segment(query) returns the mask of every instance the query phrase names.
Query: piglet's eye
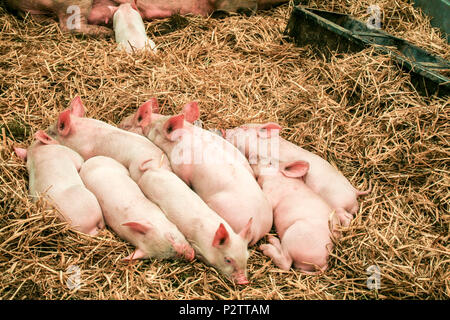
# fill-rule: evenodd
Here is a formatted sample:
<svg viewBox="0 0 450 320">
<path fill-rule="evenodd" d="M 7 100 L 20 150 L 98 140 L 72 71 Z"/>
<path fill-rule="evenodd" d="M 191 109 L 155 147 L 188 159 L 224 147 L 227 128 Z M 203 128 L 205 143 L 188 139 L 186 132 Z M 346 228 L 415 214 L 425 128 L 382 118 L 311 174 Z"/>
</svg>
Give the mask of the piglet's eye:
<svg viewBox="0 0 450 320">
<path fill-rule="evenodd" d="M 232 263 L 230 262 L 232 262 L 230 258 L 226 257 L 224 259 L 225 263 L 230 264 Z"/>
</svg>

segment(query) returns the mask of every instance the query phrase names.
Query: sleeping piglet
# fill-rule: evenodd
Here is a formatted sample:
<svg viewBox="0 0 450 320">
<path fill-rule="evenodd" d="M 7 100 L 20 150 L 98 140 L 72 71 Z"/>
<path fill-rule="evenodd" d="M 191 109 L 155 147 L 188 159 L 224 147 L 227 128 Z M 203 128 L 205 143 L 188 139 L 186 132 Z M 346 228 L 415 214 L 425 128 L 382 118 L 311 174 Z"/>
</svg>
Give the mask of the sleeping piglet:
<svg viewBox="0 0 450 320">
<path fill-rule="evenodd" d="M 127 169 L 121 164 L 112 158 L 101 156 L 91 158 L 84 163 L 80 171 L 80 175 L 89 190 L 93 192 L 99 201 L 107 225 L 123 239 L 128 241 L 136 246 L 136 251 L 125 259 L 162 258 L 168 258 L 176 256 L 184 257 L 188 260 L 192 260 L 195 254 L 193 249 L 188 243 L 185 238 L 174 224 L 170 222 L 158 206 L 145 197 L 138 185 L 132 179 Z"/>
<path fill-rule="evenodd" d="M 161 208 L 168 218 L 176 225 L 193 247 L 198 257 L 219 270 L 238 284 L 248 284 L 246 267 L 248 256 L 247 246 L 250 239 L 250 232 L 251 220 L 240 233 L 236 234 L 227 222 L 205 204 L 205 202 L 174 173 L 163 168 L 149 167 L 138 181 L 138 185 L 146 196 Z"/>
<path fill-rule="evenodd" d="M 275 123 L 267 123 L 265 124 L 246 124 L 233 129 L 228 129 L 223 132 L 224 138 L 241 150 L 249 160 L 250 164 L 255 163 L 256 159 L 260 157 L 267 157 L 275 161 L 288 162 L 299 160 L 307 161 L 309 164 L 309 169 L 304 178 L 306 185 L 323 198 L 336 212 L 344 226 L 348 226 L 353 217 L 358 211 L 359 205 L 356 197 L 369 193 L 371 189 L 364 191 L 360 191 L 354 188 L 350 182 L 335 168 L 327 161 L 319 156 L 300 147 L 286 140 L 279 136 L 280 126 Z"/>
<path fill-rule="evenodd" d="M 325 270 L 327 266 L 328 252 L 334 247 L 330 237 L 329 219 L 332 219 L 331 224 L 333 230 L 338 218 L 333 213 L 332 208 L 318 195 L 306 185 L 303 179 L 309 168 L 309 163 L 304 161 L 298 161 L 287 163 L 280 163 L 278 167 L 272 171 L 262 170 L 270 168 L 262 159 L 257 164 L 252 166 L 257 177 L 260 185 L 272 205 L 274 216 L 274 224 L 281 241 L 274 237 L 269 236 L 269 244 L 264 244 L 259 247 L 264 254 L 272 258 L 273 262 L 282 269 L 289 270 L 292 265 L 304 272 L 309 273 L 319 270 Z"/>
<path fill-rule="evenodd" d="M 136 6 L 133 1 L 133 4 L 127 3 L 122 4 L 118 7 L 108 6 L 113 14 L 113 27 L 115 34 L 115 39 L 118 44 L 118 49 L 123 49 L 132 54 L 135 50 L 146 49 L 150 49 L 156 52 L 156 46 L 154 42 L 148 38 L 142 18 L 140 14 L 137 10 Z"/>
<path fill-rule="evenodd" d="M 104 228 L 104 222 L 100 206 L 95 196 L 86 188 L 81 179 L 78 172 L 84 160 L 79 154 L 69 148 L 61 145 L 41 130 L 34 135 L 36 139 L 27 150 L 22 148 L 14 148 L 16 153 L 21 159 L 26 160 L 26 164 L 29 174 L 29 192 L 35 202 L 39 194 L 44 193 L 52 200 L 62 215 L 62 219 L 69 222 L 73 228 L 84 233 L 92 235 L 96 235 L 100 229 Z"/>
</svg>

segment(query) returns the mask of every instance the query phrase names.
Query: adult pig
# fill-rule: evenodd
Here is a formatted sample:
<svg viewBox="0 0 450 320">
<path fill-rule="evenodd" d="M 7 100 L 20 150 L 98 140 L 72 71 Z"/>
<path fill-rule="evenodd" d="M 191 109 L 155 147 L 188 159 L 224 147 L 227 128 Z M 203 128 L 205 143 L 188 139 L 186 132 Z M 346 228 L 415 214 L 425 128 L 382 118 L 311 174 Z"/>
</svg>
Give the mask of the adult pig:
<svg viewBox="0 0 450 320">
<path fill-rule="evenodd" d="M 358 191 L 351 184 L 341 173 L 325 160 L 317 155 L 302 148 L 286 140 L 279 136 L 280 126 L 274 123 L 267 123 L 265 124 L 246 124 L 237 128 L 224 130 L 224 137 L 233 144 L 249 158 L 250 163 L 254 162 L 259 156 L 268 157 L 273 160 L 277 161 L 288 162 L 299 160 L 307 161 L 309 164 L 309 170 L 304 179 L 306 185 L 323 198 L 332 208 L 337 209 L 341 208 L 345 211 L 339 210 L 344 217 L 340 219 L 348 221 L 343 225 L 348 225 L 353 217 L 357 212 L 359 207 L 357 197 L 369 193 L 371 188 L 366 191 Z"/>
<path fill-rule="evenodd" d="M 20 15 L 24 15 L 28 13 L 34 15 L 52 15 L 58 18 L 60 29 L 64 32 L 72 32 L 93 35 L 112 35 L 112 30 L 103 26 L 93 25 L 88 24 L 88 18 L 92 5 L 92 0 L 10 0 L 6 0 L 8 7 L 13 10 L 18 12 Z"/>
<path fill-rule="evenodd" d="M 267 9 L 275 5 L 288 2 L 287 0 L 196 0 L 176 1 L 154 0 L 137 0 L 136 4 L 139 10 L 144 16 L 147 19 L 163 18 L 171 16 L 175 14 L 189 14 L 207 16 L 217 10 L 225 10 L 231 12 L 237 12 L 241 10 L 249 10 L 254 11 L 258 9 Z"/>
<path fill-rule="evenodd" d="M 35 202 L 39 194 L 46 194 L 53 202 L 62 216 L 62 220 L 68 221 L 74 229 L 90 235 L 96 235 L 100 229 L 104 228 L 104 222 L 100 206 L 96 198 L 84 185 L 78 173 L 83 161 L 82 157 L 74 151 L 60 144 L 44 132 L 40 130 L 35 135 L 35 140 L 27 150 L 22 148 L 15 148 L 16 154 L 25 161 L 29 174 L 29 192 Z"/>
<path fill-rule="evenodd" d="M 121 164 L 109 157 L 98 156 L 89 159 L 81 166 L 80 175 L 87 188 L 94 193 L 100 204 L 106 224 L 122 238 L 136 246 L 136 251 L 125 259 L 166 258 L 181 256 L 191 261 L 194 257 L 194 251 L 185 238 L 174 224 L 170 222 L 158 206 L 145 197 L 138 185 L 131 178 L 127 169 Z"/>
<path fill-rule="evenodd" d="M 305 185 L 303 179 L 309 168 L 309 164 L 303 160 L 289 163 L 280 163 L 278 167 L 271 167 L 268 163 L 264 164 L 262 159 L 259 159 L 257 164 L 252 166 L 258 178 L 258 182 L 269 199 L 274 211 L 274 224 L 281 241 L 274 237 L 269 237 L 269 244 L 264 244 L 259 247 L 264 254 L 272 258 L 273 262 L 282 269 L 289 270 L 291 265 L 305 272 L 313 272 L 317 270 L 326 270 L 329 251 L 333 246 L 329 226 L 330 217 L 333 228 L 337 220 L 333 218 L 333 210 L 322 198 Z"/>
<path fill-rule="evenodd" d="M 286 0 L 192 0 L 178 1 L 156 0 L 136 0 L 135 3 L 144 20 L 148 20 L 160 18 L 166 18 L 176 14 L 184 15 L 189 14 L 197 15 L 206 17 L 217 10 L 223 10 L 233 12 L 237 12 L 243 10 L 248 10 L 253 11 L 257 9 L 267 9 L 275 5 L 289 2 Z M 97 24 L 107 23 L 112 21 L 112 13 L 106 7 L 111 6 L 111 2 L 120 3 L 132 2 L 132 0 L 94 0 L 93 8 L 89 17 L 89 22 Z"/>
<path fill-rule="evenodd" d="M 142 18 L 140 14 L 133 3 L 133 7 L 129 2 L 121 5 L 118 7 L 110 7 L 110 9 L 113 13 L 113 27 L 115 34 L 115 39 L 118 44 L 118 49 L 127 51 L 128 53 L 132 53 L 138 50 L 145 49 L 156 51 L 156 46 L 154 42 L 148 38 Z"/>
<path fill-rule="evenodd" d="M 211 208 L 226 220 L 235 232 L 240 232 L 252 219 L 250 245 L 254 244 L 271 230 L 273 219 L 272 211 L 264 194 L 254 178 L 253 173 L 246 160 L 235 147 L 215 134 L 195 126 L 184 119 L 192 120 L 198 116 L 198 105 L 195 101 L 183 107 L 184 113 L 174 116 L 155 115 L 148 105 L 144 104 L 138 109 L 136 117 L 137 125 L 142 127 L 145 135 L 166 153 L 170 160 L 173 171 L 201 197 L 206 203 Z"/>
<path fill-rule="evenodd" d="M 247 246 L 250 236 L 250 221 L 239 235 L 235 233 L 225 220 L 205 204 L 203 200 L 172 172 L 161 168 L 148 168 L 138 182 L 145 195 L 162 209 L 167 216 L 180 230 L 191 244 L 199 258 L 211 265 L 238 284 L 248 284 L 246 267 L 248 256 Z"/>
<path fill-rule="evenodd" d="M 49 129 L 50 134 L 56 138 L 60 143 L 69 147 L 76 151 L 86 160 L 94 156 L 102 156 L 111 157 L 123 165 L 130 171 L 130 175 L 133 180 L 137 182 L 141 176 L 143 172 L 142 164 L 146 162 L 146 166 L 155 166 L 164 168 L 170 171 L 170 164 L 164 152 L 143 136 L 123 130 L 98 120 L 84 117 L 85 111 L 83 103 L 79 97 L 75 97 L 70 104 L 70 109 L 65 110 L 59 115 L 57 123 Z"/>
</svg>

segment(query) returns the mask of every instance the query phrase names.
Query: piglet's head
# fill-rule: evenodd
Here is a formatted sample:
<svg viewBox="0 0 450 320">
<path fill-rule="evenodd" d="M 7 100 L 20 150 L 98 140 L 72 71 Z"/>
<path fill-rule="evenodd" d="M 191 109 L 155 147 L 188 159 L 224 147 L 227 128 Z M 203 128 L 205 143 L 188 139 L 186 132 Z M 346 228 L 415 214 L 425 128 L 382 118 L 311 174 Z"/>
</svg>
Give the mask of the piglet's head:
<svg viewBox="0 0 450 320">
<path fill-rule="evenodd" d="M 36 132 L 34 136 L 36 140 L 40 141 L 41 143 L 46 145 L 53 144 L 59 144 L 58 141 L 49 136 L 49 135 L 42 130 L 40 130 Z"/>
<path fill-rule="evenodd" d="M 249 284 L 246 275 L 246 268 L 248 256 L 247 246 L 249 239 L 249 231 L 251 224 L 251 219 L 249 223 L 239 235 L 235 234 L 232 230 L 228 231 L 223 223 L 221 223 L 216 231 L 211 245 L 212 247 L 212 251 L 209 258 L 213 265 L 225 275 L 238 284 Z"/>
<path fill-rule="evenodd" d="M 247 135 L 252 134 L 256 134 L 257 137 L 262 138 L 271 138 L 274 133 L 278 133 L 282 129 L 281 126 L 276 123 L 272 122 L 267 122 L 269 123 L 261 124 L 245 124 L 241 126 L 234 129 L 231 129 L 227 130 L 227 136 L 230 135 L 235 131 L 242 131 Z"/>
<path fill-rule="evenodd" d="M 277 124 L 272 122 L 270 122 L 265 124 L 257 126 L 257 133 L 258 137 L 263 138 L 271 138 L 274 133 L 276 133 L 278 134 L 282 127 Z"/>
</svg>

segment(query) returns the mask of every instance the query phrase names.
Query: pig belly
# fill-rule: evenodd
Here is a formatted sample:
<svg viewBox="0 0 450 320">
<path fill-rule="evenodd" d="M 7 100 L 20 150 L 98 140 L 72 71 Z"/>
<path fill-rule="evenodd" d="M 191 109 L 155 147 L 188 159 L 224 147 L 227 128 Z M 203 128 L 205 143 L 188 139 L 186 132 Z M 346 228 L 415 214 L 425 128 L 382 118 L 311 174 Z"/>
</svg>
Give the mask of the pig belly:
<svg viewBox="0 0 450 320">
<path fill-rule="evenodd" d="M 87 189 L 82 185 L 73 185 L 61 191 L 55 192 L 49 192 L 48 196 L 52 199 L 62 215 L 64 220 L 68 221 L 73 228 L 87 234 L 96 235 L 98 231 L 104 228 L 104 222 L 102 212 L 96 197 Z"/>
<path fill-rule="evenodd" d="M 308 272 L 314 272 L 318 268 L 323 271 L 327 268 L 327 263 L 329 252 L 333 246 L 329 236 L 329 232 L 321 225 L 317 225 L 309 223 L 306 221 L 297 221 L 288 228 L 281 239 L 281 244 L 284 252 L 289 255 L 292 260 L 293 265 L 300 270 Z"/>
</svg>

